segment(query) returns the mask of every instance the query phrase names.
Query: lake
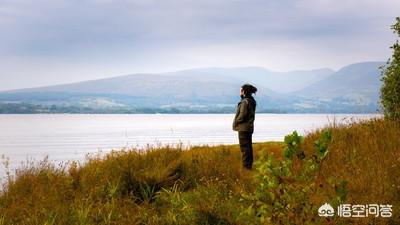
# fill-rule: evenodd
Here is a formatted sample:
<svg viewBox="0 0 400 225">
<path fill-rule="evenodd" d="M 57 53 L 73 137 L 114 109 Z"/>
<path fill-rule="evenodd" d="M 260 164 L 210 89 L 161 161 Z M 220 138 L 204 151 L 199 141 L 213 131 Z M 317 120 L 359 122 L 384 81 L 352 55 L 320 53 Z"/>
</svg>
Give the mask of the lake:
<svg viewBox="0 0 400 225">
<path fill-rule="evenodd" d="M 9 159 L 9 168 L 13 169 L 19 167 L 22 161 L 33 160 L 40 160 L 47 156 L 54 162 L 84 159 L 86 154 L 100 151 L 107 152 L 112 149 L 131 148 L 129 147 L 144 148 L 148 145 L 175 145 L 181 142 L 184 146 L 195 145 L 209 145 L 238 143 L 236 132 L 231 130 L 234 114 L 2 114 L 0 118 L 0 154 Z M 339 123 L 347 123 L 352 120 L 366 119 L 382 116 L 379 114 L 256 114 L 255 131 L 253 135 L 253 142 L 276 141 L 283 141 L 284 136 L 296 130 L 301 134 L 305 134 L 335 121 Z M 0 165 L 0 177 L 5 175 L 5 165 Z"/>
</svg>

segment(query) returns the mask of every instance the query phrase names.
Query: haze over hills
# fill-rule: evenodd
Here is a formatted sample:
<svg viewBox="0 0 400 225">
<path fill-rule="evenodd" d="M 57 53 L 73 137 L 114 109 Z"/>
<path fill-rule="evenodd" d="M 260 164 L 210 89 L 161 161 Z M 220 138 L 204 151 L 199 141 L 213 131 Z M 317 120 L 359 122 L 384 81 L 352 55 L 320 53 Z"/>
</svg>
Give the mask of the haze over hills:
<svg viewBox="0 0 400 225">
<path fill-rule="evenodd" d="M 245 81 L 254 84 L 259 89 L 256 96 L 259 112 L 341 112 L 345 113 L 354 112 L 375 112 L 378 108 L 377 100 L 379 95 L 380 81 L 380 75 L 379 66 L 385 62 L 364 62 L 346 66 L 336 72 L 325 68 L 321 69 L 284 72 L 276 72 L 260 67 L 216 68 L 202 68 L 155 74 L 132 74 L 103 79 L 78 82 L 74 83 L 34 88 L 12 90 L 0 92 L 0 113 L 21 112 L 83 112 L 116 113 L 161 112 L 159 113 L 178 112 L 184 113 L 189 112 L 205 113 L 210 112 L 233 112 L 238 101 L 239 88 Z"/>
<path fill-rule="evenodd" d="M 373 100 L 378 100 L 379 94 L 375 89 L 381 86 L 380 75 L 380 71 L 379 66 L 384 64 L 381 62 L 365 62 L 363 63 L 357 63 L 342 68 L 338 71 L 325 79 L 323 79 L 293 93 L 302 96 L 312 98 L 326 98 L 345 97 L 349 98 L 366 97 Z"/>
<path fill-rule="evenodd" d="M 281 72 L 271 71 L 261 67 L 240 67 L 238 68 L 211 68 L 197 69 L 196 71 L 203 73 L 216 75 L 220 76 L 224 76 L 242 81 L 256 84 L 261 85 L 279 93 L 288 93 L 299 90 L 313 83 L 324 79 L 336 72 L 327 68 L 318 69 L 314 70 L 302 70 L 285 72 Z"/>
</svg>

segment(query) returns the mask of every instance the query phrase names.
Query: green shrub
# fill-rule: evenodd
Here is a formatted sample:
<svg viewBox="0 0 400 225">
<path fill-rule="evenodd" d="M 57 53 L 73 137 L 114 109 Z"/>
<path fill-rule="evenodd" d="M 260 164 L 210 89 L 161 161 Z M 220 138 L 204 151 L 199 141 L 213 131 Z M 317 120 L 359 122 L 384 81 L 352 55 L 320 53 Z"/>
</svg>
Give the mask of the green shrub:
<svg viewBox="0 0 400 225">
<path fill-rule="evenodd" d="M 255 163 L 257 169 L 256 178 L 258 182 L 257 188 L 255 194 L 244 195 L 244 198 L 252 205 L 243 211 L 254 218 L 251 224 L 314 224 L 321 223 L 324 219 L 317 216 L 317 211 L 320 205 L 312 201 L 312 197 L 317 191 L 318 178 L 322 177 L 317 175 L 322 163 L 328 152 L 328 148 L 331 140 L 331 133 L 328 131 L 323 131 L 319 139 L 315 141 L 315 153 L 308 158 L 302 149 L 302 145 L 304 138 L 295 131 L 291 135 L 287 135 L 284 140 L 287 146 L 283 153 L 284 159 L 277 161 L 273 155 L 264 153 L 261 156 Z M 333 182 L 333 186 L 338 187 L 335 196 L 331 196 L 327 201 L 336 206 L 347 198 L 346 181 L 341 181 L 339 185 Z"/>
<path fill-rule="evenodd" d="M 383 82 L 381 89 L 381 104 L 383 108 L 385 116 L 392 119 L 400 120 L 400 48 L 399 41 L 398 40 L 390 47 L 393 49 L 393 53 L 392 58 L 387 61 L 386 67 L 382 67 L 382 75 L 383 75 L 381 79 Z M 396 23 L 393 25 L 391 27 L 396 34 L 400 37 L 400 17 L 396 17 Z"/>
</svg>

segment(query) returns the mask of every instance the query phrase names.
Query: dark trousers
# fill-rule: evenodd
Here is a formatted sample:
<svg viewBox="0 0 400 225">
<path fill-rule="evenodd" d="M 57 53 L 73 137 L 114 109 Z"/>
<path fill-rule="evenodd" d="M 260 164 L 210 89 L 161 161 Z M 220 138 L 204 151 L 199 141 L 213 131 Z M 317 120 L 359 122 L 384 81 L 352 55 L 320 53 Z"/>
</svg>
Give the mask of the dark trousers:
<svg viewBox="0 0 400 225">
<path fill-rule="evenodd" d="M 239 138 L 239 142 L 240 148 L 242 155 L 242 164 L 244 168 L 251 169 L 252 167 L 253 161 L 253 157 L 252 138 L 252 132 L 243 131 L 239 131 L 238 134 Z"/>
</svg>

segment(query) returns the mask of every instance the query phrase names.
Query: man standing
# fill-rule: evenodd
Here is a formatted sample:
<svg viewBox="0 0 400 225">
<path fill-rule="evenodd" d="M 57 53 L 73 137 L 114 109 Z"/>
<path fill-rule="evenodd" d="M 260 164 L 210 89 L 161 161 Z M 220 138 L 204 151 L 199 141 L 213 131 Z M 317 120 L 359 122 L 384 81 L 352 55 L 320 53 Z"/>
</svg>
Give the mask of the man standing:
<svg viewBox="0 0 400 225">
<path fill-rule="evenodd" d="M 237 104 L 236 114 L 233 123 L 233 130 L 238 131 L 239 143 L 242 155 L 242 164 L 244 168 L 248 169 L 252 169 L 253 159 L 252 136 L 254 129 L 254 125 L 256 106 L 256 102 L 252 95 L 252 94 L 257 92 L 257 88 L 250 84 L 245 84 L 240 88 L 240 93 L 241 101 Z"/>
</svg>

